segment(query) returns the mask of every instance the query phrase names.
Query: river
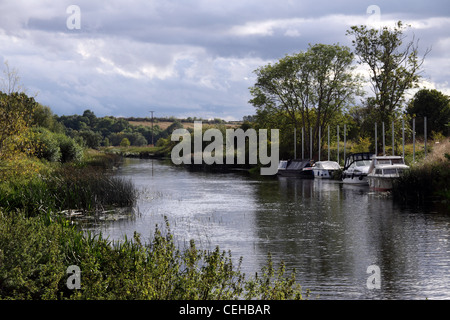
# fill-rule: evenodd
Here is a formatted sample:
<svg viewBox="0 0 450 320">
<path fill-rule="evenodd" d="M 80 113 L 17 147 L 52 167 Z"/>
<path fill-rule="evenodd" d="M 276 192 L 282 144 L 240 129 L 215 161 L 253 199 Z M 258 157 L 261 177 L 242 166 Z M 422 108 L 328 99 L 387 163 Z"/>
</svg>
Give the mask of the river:
<svg viewBox="0 0 450 320">
<path fill-rule="evenodd" d="M 171 230 L 178 245 L 182 247 L 188 244 L 190 239 L 194 239 L 199 248 L 212 249 L 217 246 L 226 251 L 230 250 L 234 259 L 243 258 L 242 271 L 249 276 L 260 270 L 267 260 L 267 253 L 271 252 L 274 262 L 284 261 L 288 271 L 295 268 L 298 280 L 304 291 L 311 290 L 310 299 L 450 299 L 450 214 L 441 209 L 399 205 L 384 193 L 371 192 L 368 187 L 347 186 L 336 181 L 318 180 L 305 180 L 283 177 L 258 178 L 236 173 L 217 173 L 193 172 L 160 160 L 127 159 L 118 171 L 118 175 L 132 180 L 141 193 L 133 213 L 115 221 L 104 221 L 91 225 L 90 229 L 101 232 L 112 240 L 122 240 L 125 234 L 130 239 L 135 231 L 141 234 L 143 240 L 150 241 L 154 233 L 156 224 L 164 227 L 164 215 L 168 218 Z M 374 277 L 366 269 L 373 265 L 378 266 L 380 271 L 374 283 L 380 284 L 379 288 L 374 288 L 366 283 Z"/>
</svg>

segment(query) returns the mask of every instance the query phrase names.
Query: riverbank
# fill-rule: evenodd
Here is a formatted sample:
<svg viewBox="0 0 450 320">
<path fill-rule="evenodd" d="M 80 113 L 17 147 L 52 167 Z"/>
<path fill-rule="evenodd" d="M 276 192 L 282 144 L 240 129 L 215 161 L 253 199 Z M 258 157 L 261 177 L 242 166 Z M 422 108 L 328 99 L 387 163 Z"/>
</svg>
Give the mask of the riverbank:
<svg viewBox="0 0 450 320">
<path fill-rule="evenodd" d="M 149 159 L 155 159 L 170 158 L 170 149 L 165 146 L 135 146 L 127 147 L 112 146 L 108 147 L 103 147 L 99 149 L 106 154 L 111 154 L 118 155 L 122 157 L 134 158 Z"/>
<path fill-rule="evenodd" d="M 430 152 L 427 156 L 422 158 L 417 162 L 411 164 L 411 168 L 403 174 L 400 178 L 395 181 L 392 192 L 394 199 L 404 202 L 423 204 L 427 202 L 440 202 L 445 205 L 450 209 L 450 141 L 446 140 L 438 144 L 434 144 Z"/>
<path fill-rule="evenodd" d="M 276 269 L 270 257 L 258 276 L 247 278 L 238 265 L 232 263 L 231 252 L 221 252 L 217 246 L 212 252 L 197 249 L 193 240 L 187 248 L 179 248 L 175 246 L 167 220 L 164 235 L 157 227 L 153 239 L 147 243 L 143 242 L 139 234 L 135 233 L 133 239 L 127 238 L 113 242 L 101 235 L 82 231 L 65 213 L 69 210 L 80 210 L 88 214 L 104 212 L 106 208 L 118 208 L 132 205 L 136 198 L 137 193 L 132 183 L 114 175 L 123 158 L 115 154 L 88 150 L 82 162 L 57 164 L 29 158 L 24 165 L 37 169 L 26 175 L 11 176 L 0 184 L 0 299 L 96 299 L 164 299 L 168 300 L 215 299 L 299 299 L 303 297 L 300 285 L 295 281 L 295 272 L 287 276 L 283 263 Z M 67 268 L 77 265 L 82 275 L 79 289 L 68 286 Z"/>
</svg>

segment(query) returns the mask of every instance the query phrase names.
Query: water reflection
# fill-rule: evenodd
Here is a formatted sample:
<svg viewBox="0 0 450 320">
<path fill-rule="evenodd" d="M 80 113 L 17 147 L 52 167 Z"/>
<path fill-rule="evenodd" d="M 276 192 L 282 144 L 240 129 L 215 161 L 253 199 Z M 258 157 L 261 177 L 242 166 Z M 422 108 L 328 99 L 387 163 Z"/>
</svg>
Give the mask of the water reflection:
<svg viewBox="0 0 450 320">
<path fill-rule="evenodd" d="M 450 217 L 444 213 L 428 214 L 425 209 L 415 209 L 400 207 L 384 194 L 370 192 L 367 187 L 345 186 L 335 181 L 319 180 L 305 180 L 283 177 L 259 180 L 241 175 L 193 172 L 154 160 L 128 159 L 120 174 L 131 178 L 142 193 L 137 206 L 139 214 L 132 219 L 106 223 L 95 228 L 114 239 L 122 239 L 124 234 L 129 237 L 136 231 L 147 237 L 151 237 L 156 224 L 164 225 L 163 216 L 167 216 L 171 225 L 171 229 L 179 245 L 187 244 L 191 238 L 204 248 L 212 248 L 218 244 L 222 250 L 231 250 L 235 258 L 244 257 L 244 271 L 248 273 L 258 272 L 266 260 L 267 252 L 271 252 L 275 261 L 284 261 L 289 268 L 296 268 L 299 280 L 303 287 L 323 299 L 433 299 L 450 298 L 450 250 L 449 241 Z M 369 275 L 366 271 L 369 265 L 378 265 L 381 270 L 381 289 L 368 290 L 366 284 Z"/>
</svg>

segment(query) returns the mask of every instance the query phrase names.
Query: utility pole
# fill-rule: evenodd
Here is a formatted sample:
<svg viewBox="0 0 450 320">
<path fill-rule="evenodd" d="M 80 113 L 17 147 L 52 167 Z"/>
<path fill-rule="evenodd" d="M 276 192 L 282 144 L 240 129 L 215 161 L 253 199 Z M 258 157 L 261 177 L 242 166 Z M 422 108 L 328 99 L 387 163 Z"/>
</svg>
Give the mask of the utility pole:
<svg viewBox="0 0 450 320">
<path fill-rule="evenodd" d="M 153 115 L 154 111 L 148 111 L 151 112 L 151 117 L 152 125 L 151 130 L 152 128 L 152 146 L 154 146 L 154 138 L 153 123 L 154 122 L 153 118 L 154 120 Z"/>
</svg>

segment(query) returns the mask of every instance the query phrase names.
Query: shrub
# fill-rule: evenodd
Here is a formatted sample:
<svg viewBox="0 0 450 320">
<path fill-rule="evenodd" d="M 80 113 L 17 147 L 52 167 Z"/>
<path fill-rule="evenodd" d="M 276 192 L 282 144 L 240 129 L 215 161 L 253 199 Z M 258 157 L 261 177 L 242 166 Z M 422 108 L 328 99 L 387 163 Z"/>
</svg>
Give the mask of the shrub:
<svg viewBox="0 0 450 320">
<path fill-rule="evenodd" d="M 60 161 L 61 157 L 60 145 L 54 134 L 45 128 L 39 127 L 37 128 L 33 128 L 34 133 L 33 137 L 34 151 L 34 155 L 39 158 L 48 160 L 53 162 Z"/>
<path fill-rule="evenodd" d="M 295 273 L 285 278 L 285 268 L 282 263 L 278 269 L 273 266 L 270 256 L 267 265 L 262 270 L 262 275 L 246 280 L 240 269 L 241 258 L 237 267 L 232 262 L 231 253 L 220 252 L 218 247 L 212 251 L 204 251 L 196 249 L 194 241 L 182 251 L 175 247 L 170 231 L 165 236 L 157 227 L 153 240 L 147 244 L 142 243 L 139 234 L 135 233 L 132 240 L 127 238 L 119 242 L 112 242 L 102 236 L 79 231 L 64 220 L 46 215 L 29 219 L 21 213 L 6 213 L 0 211 L 0 299 L 163 299 L 167 300 L 188 299 L 302 299 L 301 287 L 295 282 Z M 68 290 L 66 286 L 67 278 L 66 269 L 72 265 L 77 265 L 81 271 L 81 288 L 77 290 Z"/>
<path fill-rule="evenodd" d="M 80 145 L 75 142 L 75 140 L 63 134 L 57 134 L 56 137 L 57 141 L 58 141 L 61 153 L 61 162 L 81 161 L 83 154 L 83 149 Z"/>
<path fill-rule="evenodd" d="M 123 147 L 128 147 L 130 146 L 130 142 L 128 138 L 123 138 L 120 143 L 120 146 Z"/>
</svg>

